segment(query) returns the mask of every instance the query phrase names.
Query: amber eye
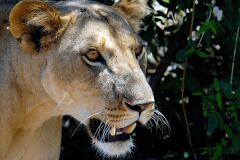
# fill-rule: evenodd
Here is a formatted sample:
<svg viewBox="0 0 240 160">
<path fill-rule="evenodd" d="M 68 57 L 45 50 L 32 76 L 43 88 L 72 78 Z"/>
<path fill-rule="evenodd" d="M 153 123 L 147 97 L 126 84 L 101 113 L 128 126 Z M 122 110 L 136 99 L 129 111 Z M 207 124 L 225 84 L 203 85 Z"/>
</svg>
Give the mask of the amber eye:
<svg viewBox="0 0 240 160">
<path fill-rule="evenodd" d="M 88 59 L 88 60 L 92 61 L 96 61 L 97 60 L 99 56 L 99 52 L 97 50 L 91 49 L 90 49 L 88 53 L 87 52 L 86 56 Z"/>
<path fill-rule="evenodd" d="M 87 52 L 88 53 L 83 54 L 82 57 L 85 62 L 91 66 L 101 66 L 106 64 L 106 61 L 105 60 L 98 51 L 98 50 L 94 48 L 90 48 Z"/>
</svg>

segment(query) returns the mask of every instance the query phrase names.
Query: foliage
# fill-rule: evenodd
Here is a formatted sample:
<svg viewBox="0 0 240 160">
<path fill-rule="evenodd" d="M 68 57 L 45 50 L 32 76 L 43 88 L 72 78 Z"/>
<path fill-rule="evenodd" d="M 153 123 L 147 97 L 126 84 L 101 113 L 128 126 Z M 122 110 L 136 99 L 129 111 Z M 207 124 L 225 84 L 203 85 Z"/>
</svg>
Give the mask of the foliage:
<svg viewBox="0 0 240 160">
<path fill-rule="evenodd" d="M 240 124 L 239 120 L 240 112 L 240 40 L 237 36 L 240 24 L 240 1 L 228 0 L 219 1 L 209 0 L 194 0 L 195 6 L 195 11 L 192 7 L 192 0 L 179 0 L 175 1 L 159 0 L 150 0 L 149 5 L 151 9 L 151 14 L 146 18 L 141 35 L 149 44 L 149 53 L 148 57 L 150 65 L 148 71 L 150 82 L 153 88 L 157 105 L 166 114 L 172 125 L 172 137 L 176 139 L 181 137 L 175 135 L 179 128 L 174 126 L 179 124 L 185 133 L 184 116 L 181 109 L 182 103 L 186 103 L 188 119 L 194 147 L 197 149 L 197 157 L 201 158 L 217 160 L 232 157 L 240 156 Z M 184 64 L 188 58 L 187 64 L 185 82 L 185 92 L 184 99 L 181 99 L 182 79 Z M 191 17 L 194 12 L 194 18 L 193 29 L 190 34 Z M 185 144 L 184 152 L 190 150 L 189 146 Z M 182 145 L 181 140 L 176 140 L 177 145 Z M 233 62 L 234 52 L 236 58 Z M 187 158 L 192 159 L 192 157 Z"/>
</svg>

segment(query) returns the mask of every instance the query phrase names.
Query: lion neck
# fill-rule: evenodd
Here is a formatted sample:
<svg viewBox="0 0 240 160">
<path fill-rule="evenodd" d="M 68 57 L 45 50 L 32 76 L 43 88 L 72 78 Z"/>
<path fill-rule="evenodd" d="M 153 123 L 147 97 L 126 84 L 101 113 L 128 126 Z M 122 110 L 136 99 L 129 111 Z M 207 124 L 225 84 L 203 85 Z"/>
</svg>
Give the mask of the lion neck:
<svg viewBox="0 0 240 160">
<path fill-rule="evenodd" d="M 41 69 L 45 61 L 45 57 L 40 55 L 32 55 L 23 53 L 17 41 L 11 37 L 9 32 L 6 30 L 0 38 L 1 42 L 0 45 L 0 49 L 6 52 L 0 52 L 0 96 L 5 101 L 0 101 L 0 125 L 1 131 L 0 138 L 1 142 L 0 149 L 3 153 L 0 153 L 0 159 L 13 141 L 16 133 L 20 130 L 24 129 L 28 130 L 33 131 L 53 116 L 57 116 L 58 112 L 54 109 L 56 105 L 54 101 L 47 94 L 42 87 L 40 79 Z"/>
<path fill-rule="evenodd" d="M 46 62 L 46 54 L 33 55 L 27 54 L 21 51 L 21 47 L 16 47 L 15 50 L 11 52 L 11 64 L 13 72 L 15 76 L 12 80 L 12 86 L 17 94 L 18 98 L 18 104 L 17 108 L 20 112 L 24 112 L 23 124 L 24 124 L 23 128 L 28 128 L 26 129 L 34 128 L 34 129 L 38 127 L 47 120 L 54 116 L 60 115 L 56 109 L 56 103 L 51 99 L 42 86 L 41 81 L 41 72 Z M 20 46 L 17 43 L 16 46 Z"/>
</svg>

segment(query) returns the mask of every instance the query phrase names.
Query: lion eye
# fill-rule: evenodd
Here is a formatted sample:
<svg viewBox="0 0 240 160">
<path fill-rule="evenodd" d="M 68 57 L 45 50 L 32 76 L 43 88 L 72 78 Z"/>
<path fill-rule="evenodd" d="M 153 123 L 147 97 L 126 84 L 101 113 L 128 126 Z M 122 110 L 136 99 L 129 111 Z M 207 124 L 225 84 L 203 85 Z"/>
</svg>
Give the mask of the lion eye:
<svg viewBox="0 0 240 160">
<path fill-rule="evenodd" d="M 135 52 L 136 56 L 140 55 L 142 53 L 143 47 L 144 46 L 138 46 L 135 50 Z"/>
<path fill-rule="evenodd" d="M 136 48 L 135 49 L 135 54 L 137 59 L 140 59 L 142 57 L 143 53 L 144 46 L 142 45 L 141 45 Z"/>
<path fill-rule="evenodd" d="M 86 53 L 82 56 L 84 61 L 91 66 L 101 66 L 106 63 L 105 60 L 97 50 L 98 49 L 92 48 L 90 48 L 87 53 Z"/>
<path fill-rule="evenodd" d="M 86 56 L 88 59 L 88 60 L 92 61 L 96 61 L 97 60 L 99 56 L 99 52 L 96 50 L 94 50 L 90 49 L 88 53 L 87 52 Z"/>
</svg>

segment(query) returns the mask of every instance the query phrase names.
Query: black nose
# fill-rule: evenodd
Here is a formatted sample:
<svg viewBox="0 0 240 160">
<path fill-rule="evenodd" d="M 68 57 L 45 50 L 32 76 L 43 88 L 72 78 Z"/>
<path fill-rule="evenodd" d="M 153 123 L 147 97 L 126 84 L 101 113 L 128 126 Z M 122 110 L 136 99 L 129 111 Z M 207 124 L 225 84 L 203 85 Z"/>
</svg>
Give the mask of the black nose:
<svg viewBox="0 0 240 160">
<path fill-rule="evenodd" d="M 153 102 L 146 103 L 140 104 L 138 104 L 132 105 L 126 102 L 125 101 L 126 106 L 130 109 L 134 111 L 136 111 L 140 113 L 140 114 L 145 110 L 148 108 L 153 107 Z"/>
</svg>

